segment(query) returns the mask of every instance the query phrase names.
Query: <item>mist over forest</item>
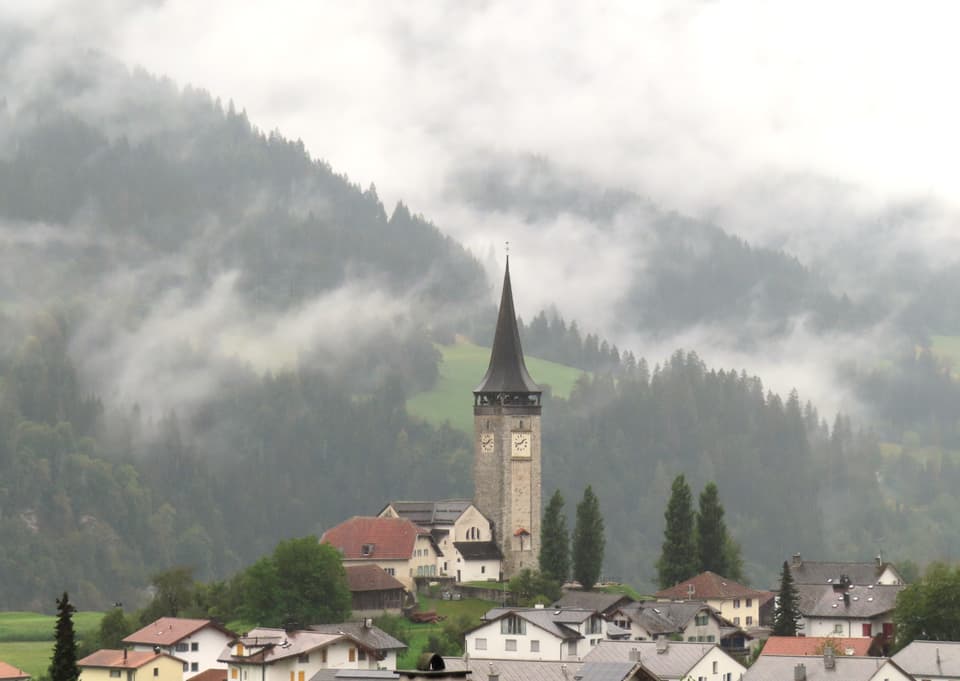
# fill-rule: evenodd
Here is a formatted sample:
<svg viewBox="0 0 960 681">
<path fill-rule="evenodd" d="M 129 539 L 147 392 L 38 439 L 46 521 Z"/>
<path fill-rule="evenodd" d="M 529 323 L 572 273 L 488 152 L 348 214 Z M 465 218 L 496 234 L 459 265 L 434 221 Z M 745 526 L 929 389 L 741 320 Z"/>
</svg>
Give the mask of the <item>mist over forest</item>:
<svg viewBox="0 0 960 681">
<path fill-rule="evenodd" d="M 375 514 L 389 499 L 470 497 L 473 453 L 469 433 L 407 412 L 406 401 L 438 384 L 442 345 L 464 340 L 489 345 L 508 239 L 525 353 L 585 371 L 568 398 L 546 394 L 544 413 L 544 493 L 560 489 L 572 505 L 588 482 L 599 496 L 608 534 L 604 575 L 650 589 L 671 479 L 683 472 L 696 490 L 715 480 L 753 585 L 771 586 L 779 563 L 792 552 L 838 560 L 883 557 L 924 563 L 960 553 L 955 490 L 960 482 L 960 389 L 951 360 L 960 336 L 960 258 L 935 236 L 956 218 L 946 201 L 919 193 L 870 202 L 864 188 L 811 171 L 743 175 L 737 188 L 693 198 L 677 166 L 657 165 L 662 153 L 636 144 L 634 163 L 602 164 L 607 145 L 578 165 L 573 149 L 516 141 L 525 127 L 513 120 L 497 145 L 471 139 L 443 152 L 444 129 L 431 114 L 402 149 L 438 161 L 434 169 L 383 165 L 383 179 L 354 180 L 329 157 L 346 153 L 337 128 L 307 144 L 298 129 L 266 129 L 231 90 L 210 91 L 99 50 L 52 49 L 59 23 L 44 30 L 0 14 L 0 543 L 19 549 L 0 554 L 0 609 L 50 609 L 51 594 L 66 588 L 83 610 L 143 600 L 150 573 L 187 564 L 199 579 L 222 579 L 270 551 L 279 539 L 317 534 L 353 514 Z M 402 46 L 418 44 L 419 26 L 394 38 Z"/>
</svg>

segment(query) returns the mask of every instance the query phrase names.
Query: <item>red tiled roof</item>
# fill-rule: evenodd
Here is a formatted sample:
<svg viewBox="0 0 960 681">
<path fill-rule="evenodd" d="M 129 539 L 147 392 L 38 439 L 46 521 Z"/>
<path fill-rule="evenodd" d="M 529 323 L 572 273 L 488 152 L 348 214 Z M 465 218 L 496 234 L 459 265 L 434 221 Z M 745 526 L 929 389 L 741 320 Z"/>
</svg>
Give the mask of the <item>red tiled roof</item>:
<svg viewBox="0 0 960 681">
<path fill-rule="evenodd" d="M 227 675 L 227 669 L 212 668 L 194 675 L 190 679 L 190 681 L 226 681 Z"/>
<path fill-rule="evenodd" d="M 813 656 L 822 655 L 825 642 L 829 641 L 834 644 L 840 655 L 868 656 L 873 639 L 867 638 L 804 637 L 771 636 L 767 640 L 762 651 L 761 655 Z"/>
<path fill-rule="evenodd" d="M 656 598 L 667 598 L 677 600 L 687 599 L 693 600 L 742 598 L 756 598 L 763 602 L 773 596 L 772 592 L 755 590 L 716 574 L 710 571 L 706 571 L 694 577 L 678 584 L 673 587 L 655 593 Z M 693 589 L 688 588 L 692 585 Z"/>
<path fill-rule="evenodd" d="M 101 649 L 82 659 L 77 662 L 78 666 L 85 667 L 95 667 L 129 669 L 136 669 L 160 657 L 169 657 L 177 659 L 165 653 L 156 653 L 152 651 L 130 651 L 107 649 Z"/>
<path fill-rule="evenodd" d="M 0 661 L 0 679 L 21 679 L 31 677 L 28 673 L 9 664 L 2 661 Z"/>
<path fill-rule="evenodd" d="M 408 560 L 412 556 L 417 536 L 421 533 L 420 529 L 409 520 L 401 518 L 377 517 L 364 517 L 356 516 L 326 531 L 321 538 L 321 542 L 328 543 L 341 551 L 344 558 L 349 560 L 368 559 L 372 561 L 381 560 Z M 365 545 L 369 550 L 364 551 Z"/>
<path fill-rule="evenodd" d="M 204 628 L 210 626 L 222 632 L 229 638 L 233 638 L 237 635 L 216 622 L 208 619 L 191 619 L 171 617 L 162 617 L 157 620 L 124 638 L 123 643 L 170 646 Z"/>
<path fill-rule="evenodd" d="M 371 564 L 348 566 L 345 569 L 350 592 L 393 590 L 404 589 L 404 585 L 377 565 Z"/>
</svg>

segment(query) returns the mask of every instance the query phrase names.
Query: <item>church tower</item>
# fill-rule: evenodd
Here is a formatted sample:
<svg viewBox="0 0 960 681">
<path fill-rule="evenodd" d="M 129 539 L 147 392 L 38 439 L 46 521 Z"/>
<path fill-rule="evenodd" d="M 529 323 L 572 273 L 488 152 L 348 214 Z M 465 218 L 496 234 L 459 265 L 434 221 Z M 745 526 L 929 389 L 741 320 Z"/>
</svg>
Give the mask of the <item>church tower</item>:
<svg viewBox="0 0 960 681">
<path fill-rule="evenodd" d="M 504 578 L 508 579 L 524 568 L 537 569 L 540 546 L 541 502 L 541 387 L 534 382 L 525 366 L 513 303 L 508 256 L 498 317 L 489 366 L 481 382 L 474 390 L 474 444 L 475 454 L 474 477 L 475 487 L 474 504 L 493 524 L 494 538 L 504 557 Z"/>
</svg>

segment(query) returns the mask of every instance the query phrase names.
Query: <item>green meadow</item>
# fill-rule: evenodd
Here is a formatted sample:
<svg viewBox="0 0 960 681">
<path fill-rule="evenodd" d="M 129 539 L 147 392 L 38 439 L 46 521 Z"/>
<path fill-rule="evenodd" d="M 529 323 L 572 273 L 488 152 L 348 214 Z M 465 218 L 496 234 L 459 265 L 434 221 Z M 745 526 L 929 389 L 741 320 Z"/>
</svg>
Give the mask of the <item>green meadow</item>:
<svg viewBox="0 0 960 681">
<path fill-rule="evenodd" d="M 0 616 L 0 659 L 31 674 L 34 678 L 46 675 L 52 653 L 56 616 L 25 612 L 2 612 Z M 75 631 L 78 640 L 85 640 L 96 634 L 103 613 L 95 612 L 76 612 L 73 617 Z"/>
<path fill-rule="evenodd" d="M 452 426 L 466 432 L 472 432 L 472 391 L 483 377 L 489 363 L 490 349 L 465 342 L 452 345 L 437 346 L 442 354 L 439 379 L 433 389 L 413 396 L 407 403 L 409 412 L 437 425 L 449 420 Z M 532 377 L 541 385 L 549 387 L 554 396 L 568 397 L 576 381 L 583 372 L 568 366 L 532 357 L 525 357 L 526 365 Z"/>
</svg>

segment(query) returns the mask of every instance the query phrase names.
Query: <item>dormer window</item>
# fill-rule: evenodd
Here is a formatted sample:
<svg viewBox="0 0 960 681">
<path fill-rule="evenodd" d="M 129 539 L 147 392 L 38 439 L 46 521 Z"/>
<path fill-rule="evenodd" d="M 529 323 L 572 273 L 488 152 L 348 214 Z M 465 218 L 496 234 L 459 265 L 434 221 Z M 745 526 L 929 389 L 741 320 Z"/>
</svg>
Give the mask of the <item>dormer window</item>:
<svg viewBox="0 0 960 681">
<path fill-rule="evenodd" d="M 526 621 L 516 615 L 510 615 L 501 620 L 501 634 L 518 635 L 524 635 L 526 632 Z"/>
<path fill-rule="evenodd" d="M 361 556 L 370 556 L 373 554 L 375 545 L 373 544 L 363 544 L 361 548 Z"/>
</svg>

